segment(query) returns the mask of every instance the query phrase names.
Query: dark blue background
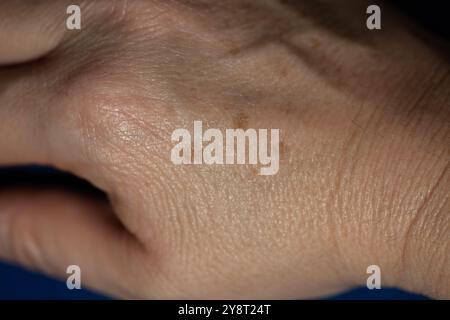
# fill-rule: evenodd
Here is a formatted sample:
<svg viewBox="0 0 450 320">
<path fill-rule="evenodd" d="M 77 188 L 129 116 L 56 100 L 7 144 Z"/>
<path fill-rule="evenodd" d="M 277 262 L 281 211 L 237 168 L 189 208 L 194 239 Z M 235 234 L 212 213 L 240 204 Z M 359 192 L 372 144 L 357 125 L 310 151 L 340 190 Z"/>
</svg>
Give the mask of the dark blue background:
<svg viewBox="0 0 450 320">
<path fill-rule="evenodd" d="M 35 273 L 4 263 L 0 263 L 0 299 L 92 299 L 108 299 L 108 298 L 91 292 L 87 290 L 68 290 L 65 282 L 55 280 L 39 274 Z M 369 290 L 366 288 L 358 288 L 329 299 L 426 299 L 426 297 L 407 293 L 399 290 L 393 289 Z"/>
</svg>

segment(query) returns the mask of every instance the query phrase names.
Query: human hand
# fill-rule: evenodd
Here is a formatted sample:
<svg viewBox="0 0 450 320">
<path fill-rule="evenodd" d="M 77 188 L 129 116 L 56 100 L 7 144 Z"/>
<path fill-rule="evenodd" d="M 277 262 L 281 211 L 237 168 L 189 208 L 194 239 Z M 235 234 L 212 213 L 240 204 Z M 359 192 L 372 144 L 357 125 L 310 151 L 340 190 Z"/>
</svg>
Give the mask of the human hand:
<svg viewBox="0 0 450 320">
<path fill-rule="evenodd" d="M 145 298 L 298 298 L 328 294 L 365 282 L 367 265 L 381 265 L 384 286 L 395 285 L 439 297 L 449 297 L 449 132 L 449 63 L 399 22 L 393 11 L 383 12 L 383 31 L 372 33 L 365 29 L 365 1 L 354 1 L 344 8 L 339 4 L 286 1 L 135 1 L 83 1 L 83 26 L 81 31 L 66 31 L 65 24 L 67 1 L 38 1 L 34 7 L 24 6 L 25 0 L 0 3 L 3 27 L 0 31 L 0 165 L 36 163 L 53 166 L 84 178 L 108 195 L 108 203 L 57 190 L 6 190 L 0 194 L 0 257 L 62 277 L 70 264 L 80 265 L 84 284 L 113 296 Z M 258 168 L 250 165 L 175 165 L 170 161 L 172 131 L 182 127 L 191 130 L 195 120 L 201 120 L 205 128 L 280 128 L 280 163 L 277 175 L 260 176 Z"/>
</svg>

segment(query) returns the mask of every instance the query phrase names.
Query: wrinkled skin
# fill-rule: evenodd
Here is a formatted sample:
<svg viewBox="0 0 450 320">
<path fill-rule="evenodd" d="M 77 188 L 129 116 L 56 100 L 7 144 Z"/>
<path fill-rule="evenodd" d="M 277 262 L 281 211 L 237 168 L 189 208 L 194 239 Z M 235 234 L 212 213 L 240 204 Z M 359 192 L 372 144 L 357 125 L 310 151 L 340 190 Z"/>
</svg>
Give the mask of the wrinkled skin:
<svg viewBox="0 0 450 320">
<path fill-rule="evenodd" d="M 383 7 L 383 30 L 370 32 L 365 26 L 367 4 L 363 1 L 276 1 L 134 0 L 124 1 L 85 1 L 82 5 L 82 31 L 69 31 L 65 29 L 66 6 L 74 1 L 39 1 L 31 6 L 24 1 L 1 1 L 0 60 L 0 165 L 35 163 L 54 166 L 86 179 L 108 195 L 109 203 L 60 190 L 11 189 L 0 192 L 0 257 L 63 278 L 69 264 L 81 266 L 83 285 L 122 298 L 301 298 L 331 294 L 354 285 L 366 285 L 366 267 L 373 264 L 381 266 L 383 287 L 398 286 L 436 297 L 450 298 L 449 123 L 449 63 L 439 46 L 387 6 Z M 276 176 L 259 176 L 256 166 L 175 166 L 170 160 L 171 134 L 177 127 L 192 130 L 193 120 L 202 120 L 207 128 L 279 128 L 281 132 L 280 169 Z"/>
</svg>

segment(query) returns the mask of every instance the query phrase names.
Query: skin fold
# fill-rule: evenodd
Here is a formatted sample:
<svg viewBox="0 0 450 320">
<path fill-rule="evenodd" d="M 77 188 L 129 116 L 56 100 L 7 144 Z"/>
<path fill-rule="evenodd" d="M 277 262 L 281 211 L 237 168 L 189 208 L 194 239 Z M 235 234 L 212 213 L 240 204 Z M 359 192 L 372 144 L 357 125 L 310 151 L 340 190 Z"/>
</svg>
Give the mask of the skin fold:
<svg viewBox="0 0 450 320">
<path fill-rule="evenodd" d="M 82 30 L 66 30 L 66 7 L 74 1 L 1 1 L 0 7 L 0 165 L 46 164 L 82 177 L 107 194 L 108 202 L 57 189 L 3 189 L 0 193 L 0 257 L 64 279 L 67 265 L 80 265 L 83 285 L 120 298 L 306 298 L 332 294 L 355 285 L 366 285 L 368 265 L 380 265 L 383 287 L 395 286 L 440 298 L 450 298 L 450 148 L 450 84 L 448 50 L 386 4 L 382 6 L 382 30 L 369 31 L 365 25 L 367 1 L 257 1 L 155 0 L 79 1 L 82 11 Z M 171 134 L 177 128 L 191 128 L 194 120 L 202 120 L 205 128 L 280 128 L 280 170 L 275 176 L 260 176 L 255 165 L 207 166 L 174 165 L 170 160 Z"/>
</svg>

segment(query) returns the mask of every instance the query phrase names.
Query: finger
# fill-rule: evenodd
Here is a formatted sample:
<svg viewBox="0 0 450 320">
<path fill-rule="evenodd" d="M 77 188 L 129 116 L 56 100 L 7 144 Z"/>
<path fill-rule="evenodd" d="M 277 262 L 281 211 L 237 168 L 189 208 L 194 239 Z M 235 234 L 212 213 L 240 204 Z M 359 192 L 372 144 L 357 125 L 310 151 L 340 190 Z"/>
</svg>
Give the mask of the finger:
<svg viewBox="0 0 450 320">
<path fill-rule="evenodd" d="M 69 171 L 89 179 L 84 170 L 88 161 L 84 152 L 87 146 L 82 144 L 82 116 L 79 111 L 81 106 L 74 101 L 81 98 L 90 99 L 89 90 L 84 88 L 76 92 L 70 89 L 74 87 L 80 88 L 67 80 L 72 76 L 72 71 L 80 68 L 75 51 L 70 51 L 98 29 L 96 25 L 110 18 L 108 11 L 117 12 L 120 8 L 109 1 L 103 3 L 110 6 L 101 5 L 97 2 L 76 1 L 83 11 L 83 33 L 83 38 L 69 32 L 66 39 L 62 39 L 66 27 L 60 23 L 66 16 L 66 7 L 74 2 L 69 0 L 54 1 L 44 0 L 30 2 L 26 0 L 0 2 L 0 30 L 0 39 L 6 39 L 0 42 L 0 65 L 2 57 L 13 56 L 21 57 L 13 61 L 23 61 L 20 51 L 9 50 L 15 45 L 9 45 L 7 41 L 16 41 L 12 38 L 22 38 L 34 30 L 40 30 L 42 23 L 54 26 L 46 28 L 47 32 L 32 41 L 43 41 L 45 47 L 50 48 L 48 44 L 56 38 L 63 42 L 59 51 L 53 55 L 40 60 L 0 67 L 0 165 L 16 165 L 33 163 L 53 166 L 63 170 Z M 31 55 L 35 57 L 39 56 L 38 51 L 44 54 L 45 50 L 37 50 Z M 22 39 L 19 43 L 31 43 Z M 10 34 L 9 29 L 14 30 Z"/>
<path fill-rule="evenodd" d="M 116 221 L 107 205 L 97 200 L 85 198 L 72 194 L 54 191 L 37 192 L 23 191 L 4 191 L 0 193 L 0 258 L 63 278 L 67 277 L 66 270 L 69 265 L 77 265 L 81 268 L 82 284 L 98 290 L 120 296 L 133 296 L 136 294 L 126 289 L 135 287 L 133 281 L 135 275 L 129 262 L 141 260 L 142 251 L 138 242 Z"/>
<path fill-rule="evenodd" d="M 0 2 L 0 64 L 8 64 L 19 63 L 40 58 L 58 46 L 67 30 L 65 26 L 66 12 L 67 5 L 69 5 L 67 1 L 54 1 L 42 0 L 38 1 L 18 0 L 13 1 L 4 1 Z"/>
<path fill-rule="evenodd" d="M 55 129 L 58 123 L 51 116 L 48 111 L 50 103 L 50 99 L 54 89 L 49 83 L 52 77 L 56 78 L 54 66 L 40 62 L 24 64 L 19 63 L 37 59 L 45 55 L 60 44 L 67 30 L 65 26 L 66 8 L 69 4 L 68 0 L 59 1 L 43 0 L 34 1 L 20 0 L 0 1 L 0 64 L 16 64 L 11 66 L 0 66 L 0 165 L 32 163 L 54 164 L 54 159 L 50 159 L 53 153 L 49 147 L 53 145 L 58 145 L 50 135 L 57 133 Z"/>
</svg>

